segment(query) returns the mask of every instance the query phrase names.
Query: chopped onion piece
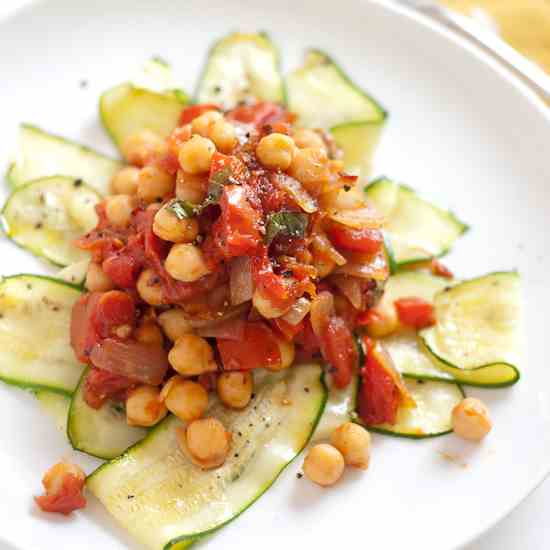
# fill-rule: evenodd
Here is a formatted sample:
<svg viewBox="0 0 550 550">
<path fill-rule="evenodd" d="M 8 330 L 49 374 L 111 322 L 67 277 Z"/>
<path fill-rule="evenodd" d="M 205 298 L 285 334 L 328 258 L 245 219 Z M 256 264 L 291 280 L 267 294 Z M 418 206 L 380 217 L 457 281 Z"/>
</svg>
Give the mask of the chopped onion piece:
<svg viewBox="0 0 550 550">
<path fill-rule="evenodd" d="M 354 262 L 350 261 L 336 270 L 336 274 L 343 274 L 364 279 L 372 279 L 380 281 L 385 281 L 389 275 L 388 263 L 384 251 L 382 250 L 374 255 L 369 261 L 359 262 Z"/>
<path fill-rule="evenodd" d="M 232 307 L 221 314 L 214 317 L 204 318 L 206 317 L 194 317 L 188 316 L 186 320 L 191 328 L 195 329 L 199 329 L 214 326 L 220 322 L 236 318 L 244 314 L 250 308 L 250 304 L 244 303 L 238 306 Z"/>
<path fill-rule="evenodd" d="M 379 229 L 383 224 L 385 220 L 376 209 L 376 208 L 369 203 L 366 203 L 362 208 L 352 209 L 334 209 L 329 212 L 329 217 L 334 221 L 343 225 L 356 229 L 362 229 L 366 228 L 373 229 Z"/>
<path fill-rule="evenodd" d="M 242 257 L 238 257 L 233 259 L 230 266 L 230 279 L 229 283 L 230 289 L 230 301 L 233 306 L 239 305 L 252 299 L 254 288 L 254 284 L 252 274 L 251 257 L 244 256 Z"/>
<path fill-rule="evenodd" d="M 330 319 L 334 314 L 334 297 L 329 291 L 321 291 L 313 300 L 311 304 L 310 315 L 310 320 L 313 331 L 318 338 L 322 338 Z"/>
<path fill-rule="evenodd" d="M 228 340 L 242 341 L 244 338 L 246 322 L 244 318 L 237 319 L 231 319 L 222 321 L 196 330 L 196 335 L 207 338 L 220 338 Z"/>
<path fill-rule="evenodd" d="M 341 292 L 357 310 L 362 311 L 364 308 L 364 297 L 362 291 L 362 280 L 352 276 L 344 275 L 333 275 L 330 280 Z"/>
<path fill-rule="evenodd" d="M 341 254 L 338 251 L 332 244 L 328 237 L 323 233 L 317 233 L 312 240 L 312 246 L 317 253 L 335 262 L 339 266 L 344 266 L 347 262 L 346 258 Z"/>
<path fill-rule="evenodd" d="M 299 181 L 285 174 L 276 175 L 278 182 L 282 189 L 286 191 L 294 200 L 303 211 L 310 214 L 316 212 L 318 209 L 317 201 L 306 191 Z"/>
<path fill-rule="evenodd" d="M 311 301 L 304 297 L 297 300 L 286 314 L 282 316 L 282 320 L 283 320 L 292 325 L 298 325 L 305 317 L 309 313 L 311 306 Z"/>
</svg>

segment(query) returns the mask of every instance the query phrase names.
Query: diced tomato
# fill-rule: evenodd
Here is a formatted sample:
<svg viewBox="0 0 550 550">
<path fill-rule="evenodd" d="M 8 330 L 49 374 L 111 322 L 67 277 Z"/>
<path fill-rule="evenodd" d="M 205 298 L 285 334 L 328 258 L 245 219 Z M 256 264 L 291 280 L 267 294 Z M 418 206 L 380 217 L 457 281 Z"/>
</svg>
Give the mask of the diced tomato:
<svg viewBox="0 0 550 550">
<path fill-rule="evenodd" d="M 261 240 L 261 235 L 259 230 L 261 219 L 260 214 L 248 203 L 244 188 L 238 185 L 225 185 L 220 202 L 221 215 L 212 228 L 212 232 L 214 236 L 214 241 L 225 259 L 234 257 L 250 255 L 255 251 Z"/>
<path fill-rule="evenodd" d="M 268 247 L 262 244 L 258 246 L 256 253 L 252 258 L 252 268 L 254 281 L 256 286 L 272 303 L 276 307 L 283 310 L 291 306 L 293 302 L 307 292 L 314 296 L 316 290 L 315 286 L 309 279 L 297 280 L 279 275 L 275 274 L 272 263 L 268 255 Z"/>
<path fill-rule="evenodd" d="M 336 387 L 343 388 L 347 386 L 350 382 L 358 361 L 358 352 L 351 332 L 344 320 L 338 317 L 332 317 L 329 322 L 325 330 L 321 339 L 321 350 L 324 357 L 331 366 L 333 375 L 333 380 Z"/>
<path fill-rule="evenodd" d="M 270 102 L 258 102 L 250 105 L 243 105 L 236 108 L 229 112 L 226 116 L 227 119 L 255 125 L 257 128 L 267 124 L 273 124 L 280 121 L 286 121 L 288 114 L 285 108 L 277 104 Z"/>
<path fill-rule="evenodd" d="M 304 322 L 302 321 L 295 325 L 293 325 L 280 318 L 277 318 L 272 320 L 273 325 L 281 334 L 287 341 L 292 341 L 298 333 L 302 331 L 304 327 Z"/>
<path fill-rule="evenodd" d="M 91 317 L 92 324 L 94 329 L 101 338 L 111 337 L 115 329 L 123 325 L 128 325 L 133 328 L 136 317 L 136 310 L 133 298 L 125 292 L 116 290 L 112 290 L 101 294 L 96 304 Z"/>
<path fill-rule="evenodd" d="M 123 288 L 135 288 L 137 280 L 143 266 L 143 261 L 126 248 L 113 254 L 103 261 L 102 268 L 108 277 L 114 282 L 116 286 Z"/>
<path fill-rule="evenodd" d="M 89 406 L 95 409 L 99 409 L 108 399 L 113 398 L 117 400 L 124 400 L 124 395 L 127 390 L 136 384 L 136 382 L 126 377 L 115 374 L 108 371 L 93 367 L 88 373 L 85 380 L 84 389 L 84 399 Z"/>
<path fill-rule="evenodd" d="M 237 370 L 248 370 L 256 368 L 277 367 L 281 362 L 281 357 L 279 345 L 276 337 L 273 331 L 265 324 L 261 322 L 247 323 L 245 328 L 243 341 L 217 339 L 217 343 L 223 365 L 224 370 L 228 371 Z"/>
<path fill-rule="evenodd" d="M 380 230 L 367 228 L 359 229 L 354 229 L 340 225 L 333 224 L 329 231 L 329 237 L 333 244 L 338 248 L 371 254 L 378 252 L 382 248 L 383 242 L 383 236 Z"/>
<path fill-rule="evenodd" d="M 386 370 L 382 364 L 377 361 L 375 355 L 371 353 L 372 347 L 368 345 L 366 361 L 361 373 L 362 378 L 361 387 L 359 395 L 359 406 L 358 411 L 361 418 L 367 425 L 376 425 L 387 423 L 391 425 L 395 424 L 396 416 L 400 401 L 400 393 L 398 388 L 391 376 Z"/>
<path fill-rule="evenodd" d="M 223 182 L 224 185 L 228 183 L 243 184 L 248 180 L 249 174 L 247 167 L 240 159 L 232 155 L 225 155 L 216 151 L 212 158 L 209 176 L 210 181 L 215 180 L 216 179 L 216 175 L 222 172 L 227 175 L 227 181 Z"/>
<path fill-rule="evenodd" d="M 72 347 L 76 357 L 81 363 L 89 363 L 89 356 L 93 347 L 101 338 L 93 325 L 92 320 L 95 308 L 102 294 L 97 292 L 83 295 L 79 299 L 74 305 L 72 309 L 70 333 L 70 339 Z"/>
<path fill-rule="evenodd" d="M 183 109 L 179 119 L 179 125 L 182 126 L 187 124 L 199 116 L 205 113 L 205 112 L 214 110 L 218 111 L 220 110 L 220 106 L 216 104 L 207 104 L 198 104 L 192 105 Z"/>
<path fill-rule="evenodd" d="M 78 467 L 64 462 L 54 465 L 45 475 L 42 482 L 47 494 L 35 497 L 36 504 L 45 512 L 60 513 L 64 515 L 68 515 L 75 510 L 83 508 L 87 505 L 86 500 L 82 493 L 85 485 L 85 473 Z"/>
<path fill-rule="evenodd" d="M 415 297 L 405 297 L 397 300 L 394 303 L 400 322 L 404 325 L 417 329 L 421 329 L 435 324 L 436 323 L 433 305 L 421 298 Z"/>
<path fill-rule="evenodd" d="M 430 264 L 430 270 L 434 275 L 446 278 L 452 279 L 454 276 L 452 272 L 441 262 L 434 258 Z"/>
<path fill-rule="evenodd" d="M 112 373 L 144 384 L 159 385 L 164 378 L 169 367 L 167 352 L 159 345 L 146 344 L 134 341 L 119 341 L 112 339 L 105 339 L 93 347 L 90 357 L 91 361 L 94 366 Z"/>
<path fill-rule="evenodd" d="M 319 341 L 314 332 L 308 315 L 303 322 L 303 330 L 297 334 L 294 341 L 299 347 L 303 355 L 304 360 L 306 358 L 310 359 L 319 352 L 320 348 Z"/>
</svg>

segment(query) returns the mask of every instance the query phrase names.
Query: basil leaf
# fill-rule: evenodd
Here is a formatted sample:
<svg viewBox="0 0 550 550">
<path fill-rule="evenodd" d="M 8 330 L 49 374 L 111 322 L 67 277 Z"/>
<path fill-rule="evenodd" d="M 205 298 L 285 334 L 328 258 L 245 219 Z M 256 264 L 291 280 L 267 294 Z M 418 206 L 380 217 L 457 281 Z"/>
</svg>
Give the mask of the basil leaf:
<svg viewBox="0 0 550 550">
<path fill-rule="evenodd" d="M 308 223 L 308 217 L 305 213 L 282 211 L 277 213 L 269 215 L 267 220 L 265 240 L 268 245 L 280 234 L 283 234 L 289 237 L 304 237 Z"/>
<path fill-rule="evenodd" d="M 178 199 L 174 199 L 166 206 L 167 210 L 174 214 L 179 220 L 187 219 L 193 217 L 197 214 L 197 207 L 186 201 Z"/>
</svg>

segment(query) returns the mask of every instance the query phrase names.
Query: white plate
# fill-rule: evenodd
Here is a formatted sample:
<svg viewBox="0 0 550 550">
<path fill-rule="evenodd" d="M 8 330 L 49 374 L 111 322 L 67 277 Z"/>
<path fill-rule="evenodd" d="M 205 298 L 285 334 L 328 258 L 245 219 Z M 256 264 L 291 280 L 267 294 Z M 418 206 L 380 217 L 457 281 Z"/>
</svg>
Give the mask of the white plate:
<svg viewBox="0 0 550 550">
<path fill-rule="evenodd" d="M 348 471 L 339 486 L 325 491 L 295 477 L 301 462 L 292 465 L 265 497 L 208 543 L 211 548 L 281 548 L 354 546 L 443 550 L 459 547 L 501 519 L 538 484 L 550 469 L 550 374 L 546 344 L 550 258 L 547 252 L 550 204 L 550 121 L 542 106 L 528 92 L 455 37 L 408 12 L 382 4 L 347 0 L 331 1 L 193 0 L 95 0 L 91 2 L 52 0 L 33 5 L 0 25 L 0 121 L 0 160 L 6 161 L 18 121 L 30 121 L 108 151 L 112 149 L 100 127 L 96 109 L 99 92 L 123 79 L 154 53 L 172 61 L 188 90 L 192 90 L 211 40 L 232 29 L 267 29 L 282 47 L 286 66 L 296 63 L 305 46 L 321 47 L 336 57 L 353 77 L 379 97 L 392 114 L 377 160 L 377 169 L 448 202 L 473 227 L 448 260 L 457 273 L 467 276 L 499 269 L 519 269 L 525 278 L 527 351 L 521 382 L 512 389 L 480 392 L 494 414 L 495 429 L 483 445 L 469 446 L 451 436 L 422 443 L 376 436 L 371 469 L 365 474 Z M 46 517 L 35 510 L 30 496 L 39 492 L 41 473 L 61 456 L 71 454 L 62 434 L 57 433 L 29 395 L 0 387 L 0 471 L 2 536 L 9 548 L 51 550 L 70 548 L 120 549 L 133 546 L 94 501 L 87 511 L 67 519 Z M 3 274 L 47 268 L 3 240 L 0 244 Z M 457 457 L 454 462 L 443 458 L 441 453 Z"/>
</svg>

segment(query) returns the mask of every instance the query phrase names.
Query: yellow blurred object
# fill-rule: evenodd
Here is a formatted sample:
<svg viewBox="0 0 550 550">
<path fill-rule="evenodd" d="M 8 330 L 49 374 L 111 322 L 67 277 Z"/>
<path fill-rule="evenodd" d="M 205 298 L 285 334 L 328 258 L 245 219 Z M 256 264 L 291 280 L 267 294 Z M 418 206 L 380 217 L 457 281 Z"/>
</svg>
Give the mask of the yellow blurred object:
<svg viewBox="0 0 550 550">
<path fill-rule="evenodd" d="M 440 0 L 442 4 L 458 12 L 482 21 L 487 21 L 495 28 L 502 38 L 521 53 L 542 67 L 550 75 L 550 0 Z"/>
</svg>

